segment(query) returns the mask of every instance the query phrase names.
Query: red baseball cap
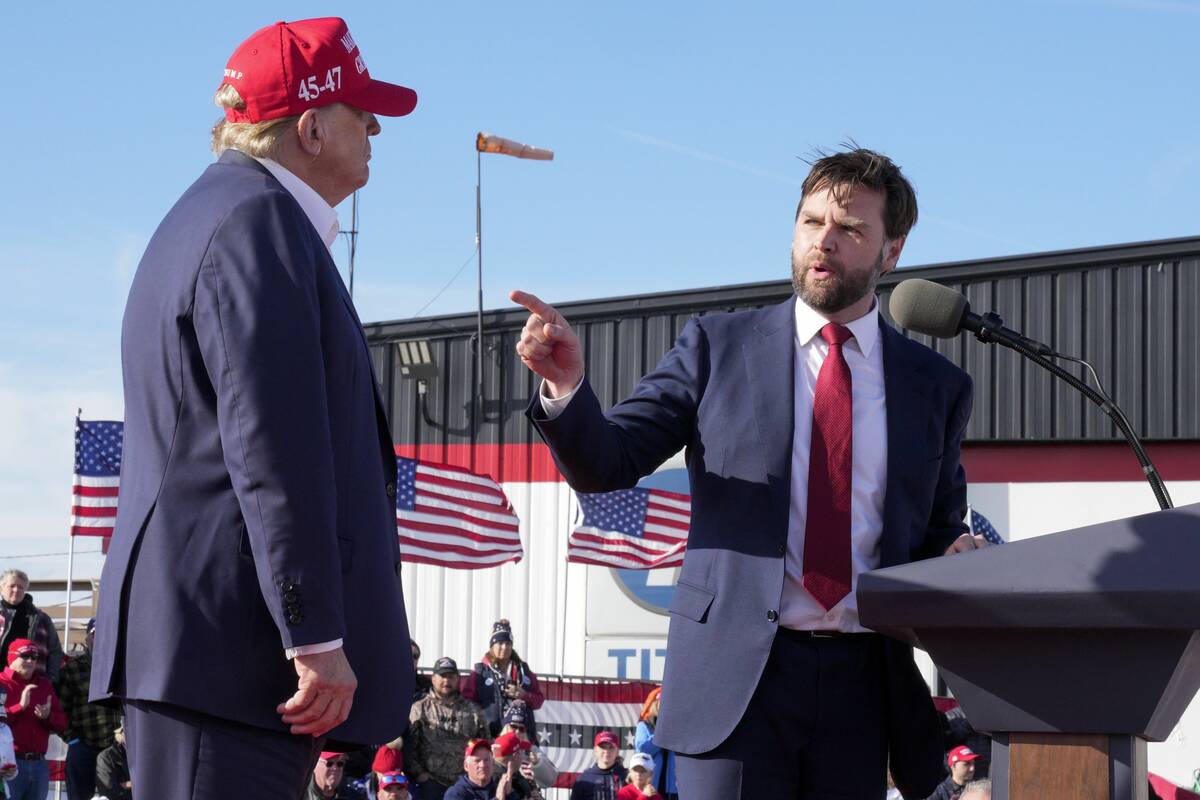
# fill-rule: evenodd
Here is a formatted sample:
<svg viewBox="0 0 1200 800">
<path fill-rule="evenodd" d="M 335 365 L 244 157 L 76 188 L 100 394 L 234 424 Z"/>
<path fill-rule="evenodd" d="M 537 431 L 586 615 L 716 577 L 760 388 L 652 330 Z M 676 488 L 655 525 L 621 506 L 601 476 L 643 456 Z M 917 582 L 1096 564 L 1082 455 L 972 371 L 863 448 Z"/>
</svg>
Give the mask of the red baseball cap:
<svg viewBox="0 0 1200 800">
<path fill-rule="evenodd" d="M 465 752 L 466 757 L 473 756 L 477 749 L 481 747 L 488 749 L 490 753 L 491 741 L 485 738 L 483 739 L 472 739 L 467 742 Z"/>
<path fill-rule="evenodd" d="M 24 638 L 18 638 L 13 640 L 10 644 L 7 655 L 7 663 L 10 664 L 19 656 L 32 656 L 36 657 L 40 655 L 40 650 L 34 641 Z"/>
<path fill-rule="evenodd" d="M 949 752 L 947 760 L 949 766 L 953 767 L 957 762 L 969 762 L 976 759 L 980 756 L 975 753 L 968 747 L 964 745 L 956 747 Z"/>
<path fill-rule="evenodd" d="M 417 94 L 411 89 L 371 78 L 361 54 L 344 21 L 336 16 L 289 22 L 281 21 L 258 30 L 238 47 L 228 61 L 221 84 L 234 87 L 246 103 L 243 110 L 226 109 L 227 121 L 253 123 L 301 114 L 306 110 L 341 102 L 362 110 L 385 116 L 403 116 L 412 112 L 417 102 Z"/>
<path fill-rule="evenodd" d="M 518 749 L 528 751 L 532 749 L 531 743 L 522 739 L 517 733 L 511 731 L 498 737 L 494 742 L 494 746 L 500 757 L 507 757 L 513 755 Z"/>
<path fill-rule="evenodd" d="M 617 737 L 613 732 L 606 730 L 602 730 L 595 735 L 594 740 L 594 746 L 611 745 L 615 747 L 619 747 L 619 741 Z"/>
</svg>

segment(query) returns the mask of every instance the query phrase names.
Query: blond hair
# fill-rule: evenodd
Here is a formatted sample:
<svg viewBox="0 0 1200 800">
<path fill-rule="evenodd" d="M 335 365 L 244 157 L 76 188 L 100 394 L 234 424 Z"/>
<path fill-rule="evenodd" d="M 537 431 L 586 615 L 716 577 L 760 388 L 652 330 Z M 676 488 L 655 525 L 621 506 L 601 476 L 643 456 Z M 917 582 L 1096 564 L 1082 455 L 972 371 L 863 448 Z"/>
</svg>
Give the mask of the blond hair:
<svg viewBox="0 0 1200 800">
<path fill-rule="evenodd" d="M 253 123 L 245 122 L 231 122 L 222 116 L 212 128 L 211 150 L 219 157 L 226 149 L 236 149 L 252 157 L 269 158 L 273 157 L 285 132 L 299 119 L 297 115 Z M 223 84 L 214 95 L 214 103 L 219 107 L 225 109 L 244 110 L 247 105 L 234 86 Z"/>
</svg>

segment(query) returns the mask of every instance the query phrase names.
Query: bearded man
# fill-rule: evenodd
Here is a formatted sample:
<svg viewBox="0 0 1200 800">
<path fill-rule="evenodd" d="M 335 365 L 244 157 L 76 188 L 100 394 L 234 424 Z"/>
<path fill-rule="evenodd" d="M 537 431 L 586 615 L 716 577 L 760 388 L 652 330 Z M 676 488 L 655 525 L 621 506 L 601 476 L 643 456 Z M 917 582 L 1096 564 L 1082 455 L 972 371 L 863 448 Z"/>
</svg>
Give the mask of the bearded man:
<svg viewBox="0 0 1200 800">
<path fill-rule="evenodd" d="M 544 380 L 528 411 L 573 489 L 599 493 L 630 487 L 684 447 L 692 489 L 692 516 L 686 557 L 672 599 L 663 709 L 654 734 L 655 745 L 677 752 L 679 794 L 690 799 L 883 797 L 889 756 L 897 784 L 908 797 L 927 797 L 940 780 L 940 729 L 929 695 L 908 647 L 865 630 L 859 622 L 854 588 L 863 571 L 983 546 L 964 526 L 966 487 L 959 449 L 971 408 L 972 384 L 966 373 L 930 349 L 901 335 L 883 321 L 874 289 L 881 276 L 894 269 L 917 215 L 915 192 L 888 157 L 858 146 L 817 159 L 803 184 L 791 251 L 795 297 L 773 307 L 692 318 L 672 348 L 626 400 L 604 413 L 584 374 L 585 357 L 578 338 L 562 315 L 530 293 L 512 292 L 512 299 L 531 312 L 516 349 L 526 366 Z"/>
</svg>

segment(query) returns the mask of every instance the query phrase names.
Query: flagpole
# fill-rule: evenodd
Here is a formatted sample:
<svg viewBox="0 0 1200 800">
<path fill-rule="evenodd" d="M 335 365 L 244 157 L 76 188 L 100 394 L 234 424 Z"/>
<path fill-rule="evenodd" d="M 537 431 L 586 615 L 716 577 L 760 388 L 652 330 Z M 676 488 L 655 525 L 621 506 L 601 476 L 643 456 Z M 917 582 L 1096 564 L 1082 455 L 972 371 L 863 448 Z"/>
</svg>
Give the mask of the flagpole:
<svg viewBox="0 0 1200 800">
<path fill-rule="evenodd" d="M 570 600 L 569 583 L 572 565 L 569 558 L 566 563 L 563 586 L 562 619 L 562 625 L 560 633 L 560 647 L 558 672 L 561 676 L 566 673 L 565 664 L 566 641 L 569 615 L 568 606 Z M 566 524 L 564 528 L 569 531 L 572 526 L 572 504 L 574 500 L 574 492 L 567 488 L 569 493 L 566 509 Z M 566 488 L 566 483 L 559 483 L 560 487 Z"/>
<path fill-rule="evenodd" d="M 69 517 L 68 532 L 68 555 L 65 608 L 64 613 L 64 628 L 63 651 L 68 653 L 70 649 L 70 631 L 73 579 L 74 535 L 72 531 Z M 82 409 L 77 407 L 77 415 L 75 421 L 75 447 L 76 457 L 78 457 L 79 440 Z M 62 796 L 63 780 L 56 781 L 55 800 L 61 800 Z M 72 507 L 75 501 L 72 497 Z"/>
<path fill-rule="evenodd" d="M 968 503 L 967 512 L 967 520 L 969 532 L 973 537 L 975 535 L 975 531 L 973 521 L 974 514 L 972 505 Z"/>
</svg>

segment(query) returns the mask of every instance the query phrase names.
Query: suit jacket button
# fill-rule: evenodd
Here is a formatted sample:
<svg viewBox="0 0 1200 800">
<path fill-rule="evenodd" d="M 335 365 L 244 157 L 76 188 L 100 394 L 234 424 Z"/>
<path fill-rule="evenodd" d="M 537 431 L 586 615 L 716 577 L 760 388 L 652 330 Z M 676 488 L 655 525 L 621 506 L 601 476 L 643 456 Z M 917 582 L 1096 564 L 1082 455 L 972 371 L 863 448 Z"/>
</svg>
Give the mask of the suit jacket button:
<svg viewBox="0 0 1200 800">
<path fill-rule="evenodd" d="M 385 490 L 387 495 L 390 499 L 394 499 L 396 495 L 396 486 L 394 482 L 390 482 L 386 484 Z"/>
<path fill-rule="evenodd" d="M 786 553 L 786 545 L 782 543 L 777 547 L 777 554 L 780 556 L 784 556 Z"/>
<path fill-rule="evenodd" d="M 778 620 L 778 613 L 773 609 L 767 611 L 767 618 L 769 622 L 774 623 Z"/>
<path fill-rule="evenodd" d="M 289 604 L 295 603 L 298 599 L 298 594 L 293 588 L 284 592 L 283 597 L 284 601 Z"/>
</svg>

